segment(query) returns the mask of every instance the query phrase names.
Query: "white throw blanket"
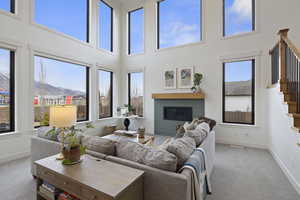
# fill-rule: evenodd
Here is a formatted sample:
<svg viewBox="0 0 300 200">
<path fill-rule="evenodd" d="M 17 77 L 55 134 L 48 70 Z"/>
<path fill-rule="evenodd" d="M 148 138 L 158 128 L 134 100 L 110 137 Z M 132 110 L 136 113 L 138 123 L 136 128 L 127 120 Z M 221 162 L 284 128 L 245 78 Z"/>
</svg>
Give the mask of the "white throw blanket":
<svg viewBox="0 0 300 200">
<path fill-rule="evenodd" d="M 197 148 L 186 162 L 183 167 L 179 170 L 180 172 L 186 169 L 190 170 L 192 175 L 192 185 L 191 183 L 192 189 L 192 199 L 190 200 L 204 200 L 206 195 L 207 194 L 211 194 L 211 187 L 209 173 L 208 173 L 206 168 L 207 158 L 205 151 L 201 148 Z"/>
</svg>

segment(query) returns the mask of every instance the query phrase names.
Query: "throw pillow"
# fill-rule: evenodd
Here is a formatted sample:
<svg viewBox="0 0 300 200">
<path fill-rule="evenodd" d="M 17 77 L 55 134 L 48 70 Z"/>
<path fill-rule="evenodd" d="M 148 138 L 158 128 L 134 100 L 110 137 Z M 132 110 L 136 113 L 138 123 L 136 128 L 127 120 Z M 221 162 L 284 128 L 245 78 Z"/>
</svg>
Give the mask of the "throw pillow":
<svg viewBox="0 0 300 200">
<path fill-rule="evenodd" d="M 42 127 L 38 128 L 37 133 L 38 137 L 39 137 L 50 140 L 54 141 L 58 141 L 58 136 L 59 132 L 58 131 L 52 132 L 54 133 L 50 133 L 48 132 L 54 128 L 47 126 L 44 127 Z"/>
<path fill-rule="evenodd" d="M 199 119 L 201 122 L 205 122 L 209 124 L 210 128 L 210 131 L 213 129 L 216 124 L 216 121 L 212 119 L 204 117 L 199 117 Z"/>
<path fill-rule="evenodd" d="M 104 154 L 109 155 L 115 155 L 115 142 L 112 141 L 107 139 L 102 138 L 98 136 L 84 136 L 84 137 L 82 140 L 82 145 L 87 147 L 86 148 L 89 150 Z"/>
<path fill-rule="evenodd" d="M 135 142 L 123 140 L 122 140 L 116 143 L 116 155 L 121 158 L 129 160 L 143 164 L 143 161 L 145 156 L 147 152 L 147 148 L 143 145 Z"/>
<path fill-rule="evenodd" d="M 207 136 L 207 135 L 209 132 L 209 125 L 207 123 L 203 122 L 204 123 L 199 124 L 196 128 L 195 130 L 190 130 L 185 133 L 185 136 L 192 138 L 193 138 L 196 144 L 196 146 L 199 146 L 204 140 Z"/>
<path fill-rule="evenodd" d="M 168 145 L 167 150 L 169 152 L 175 155 L 176 155 L 178 162 L 178 167 L 181 167 L 190 156 L 196 147 L 196 145 L 194 139 L 189 137 L 183 137 L 173 141 L 173 142 Z"/>
<path fill-rule="evenodd" d="M 175 172 L 177 168 L 177 157 L 174 155 L 164 150 L 155 149 L 151 148 L 148 148 L 147 152 L 144 158 L 143 163 L 148 166 L 164 170 Z"/>
</svg>

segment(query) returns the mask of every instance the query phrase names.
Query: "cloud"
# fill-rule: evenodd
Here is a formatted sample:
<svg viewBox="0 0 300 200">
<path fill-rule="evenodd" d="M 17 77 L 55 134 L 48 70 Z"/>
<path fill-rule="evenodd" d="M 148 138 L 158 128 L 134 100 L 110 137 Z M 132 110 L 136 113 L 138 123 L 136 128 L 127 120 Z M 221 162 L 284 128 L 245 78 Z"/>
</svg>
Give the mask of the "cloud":
<svg viewBox="0 0 300 200">
<path fill-rule="evenodd" d="M 171 23 L 166 27 L 161 35 L 161 36 L 160 40 L 162 45 L 173 46 L 185 44 L 199 41 L 200 37 L 199 28 L 196 24 L 189 25 L 191 24 L 185 24 L 181 22 L 174 22 L 172 23 Z"/>
<path fill-rule="evenodd" d="M 243 20 L 251 18 L 252 14 L 252 0 L 234 0 L 234 4 L 233 2 L 231 9 L 230 7 L 230 12 L 235 13 L 241 19 L 239 20 Z"/>
</svg>

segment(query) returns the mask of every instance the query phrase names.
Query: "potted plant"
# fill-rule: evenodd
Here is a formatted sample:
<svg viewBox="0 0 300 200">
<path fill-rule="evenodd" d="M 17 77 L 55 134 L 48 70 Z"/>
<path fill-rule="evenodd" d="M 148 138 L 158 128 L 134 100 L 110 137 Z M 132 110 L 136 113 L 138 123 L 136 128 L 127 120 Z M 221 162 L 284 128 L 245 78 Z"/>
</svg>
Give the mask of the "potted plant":
<svg viewBox="0 0 300 200">
<path fill-rule="evenodd" d="M 65 128 L 64 132 L 66 132 L 60 136 L 60 140 L 63 146 L 62 152 L 63 158 L 63 159 L 62 163 L 67 165 L 69 164 L 73 164 L 79 162 L 81 158 L 81 155 L 85 154 L 86 147 L 82 146 L 81 143 L 80 139 L 80 135 L 83 131 L 82 129 L 78 128 L 74 125 L 69 128 Z M 56 128 L 54 126 L 53 129 L 48 132 L 48 134 L 55 134 L 58 130 L 58 132 L 62 131 Z M 92 128 L 94 128 L 92 124 L 90 123 L 86 123 L 85 126 L 87 129 Z"/>
<path fill-rule="evenodd" d="M 195 73 L 194 76 L 194 81 L 193 79 L 194 85 L 191 89 L 194 93 L 200 93 L 201 91 L 200 85 L 203 78 L 203 74 L 199 73 Z"/>
</svg>

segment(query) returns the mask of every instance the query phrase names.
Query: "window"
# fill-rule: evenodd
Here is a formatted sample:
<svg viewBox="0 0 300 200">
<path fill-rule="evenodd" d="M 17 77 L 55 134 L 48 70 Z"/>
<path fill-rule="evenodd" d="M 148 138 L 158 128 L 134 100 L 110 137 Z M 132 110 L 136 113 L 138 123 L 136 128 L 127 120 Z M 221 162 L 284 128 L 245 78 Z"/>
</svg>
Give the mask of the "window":
<svg viewBox="0 0 300 200">
<path fill-rule="evenodd" d="M 243 61 L 224 63 L 223 66 L 223 122 L 227 123 L 248 124 L 254 124 L 254 114 L 255 106 L 254 108 L 255 96 L 255 78 L 254 80 L 255 72 L 255 60 L 249 60 L 247 61 Z"/>
<path fill-rule="evenodd" d="M 143 116 L 143 95 L 144 91 L 143 87 L 143 73 L 141 72 L 136 72 L 134 73 L 129 73 L 128 76 L 128 104 L 133 110 L 133 114 L 140 116 Z"/>
<path fill-rule="evenodd" d="M 99 4 L 99 45 L 98 43 L 99 48 L 100 48 L 113 52 L 113 8 L 103 1 L 100 1 Z"/>
<path fill-rule="evenodd" d="M 100 120 L 102 118 L 112 117 L 113 113 L 113 72 L 106 71 L 102 70 L 98 70 L 99 84 L 99 116 Z"/>
<path fill-rule="evenodd" d="M 35 22 L 55 30 L 71 36 L 76 38 L 82 41 L 89 42 L 89 0 L 55 0 L 35 0 Z"/>
<path fill-rule="evenodd" d="M 50 106 L 57 105 L 77 105 L 77 121 L 84 121 L 88 120 L 89 114 L 89 70 L 87 67 L 79 65 L 56 60 L 39 56 L 35 56 L 34 59 L 35 66 L 34 77 L 34 123 L 35 127 L 42 126 L 47 126 L 49 123 L 49 110 Z"/>
<path fill-rule="evenodd" d="M 1 0 L 0 3 L 0 9 L 4 10 L 8 12 L 15 13 L 15 0 Z"/>
<path fill-rule="evenodd" d="M 14 77 L 15 54 L 13 51 L 6 50 L 4 49 L 0 49 L 0 133 L 9 132 L 15 131 L 14 130 Z"/>
<path fill-rule="evenodd" d="M 157 2 L 157 43 L 157 48 L 163 48 L 170 47 L 192 43 L 201 41 L 202 37 L 202 27 L 201 23 L 202 19 L 202 0 L 165 0 Z"/>
<path fill-rule="evenodd" d="M 255 0 L 223 0 L 223 36 L 228 36 L 249 32 L 251 32 L 255 30 Z"/>
<path fill-rule="evenodd" d="M 136 10 L 128 12 L 128 54 L 132 54 L 141 53 L 144 51 L 144 10 L 145 9 L 141 8 Z"/>
</svg>

